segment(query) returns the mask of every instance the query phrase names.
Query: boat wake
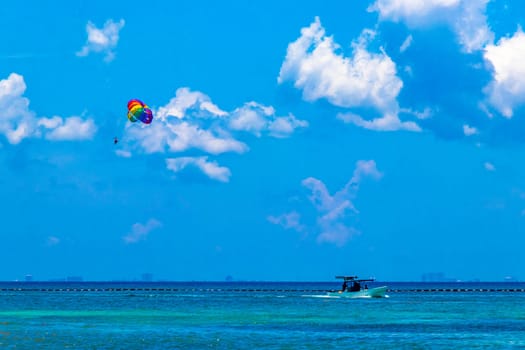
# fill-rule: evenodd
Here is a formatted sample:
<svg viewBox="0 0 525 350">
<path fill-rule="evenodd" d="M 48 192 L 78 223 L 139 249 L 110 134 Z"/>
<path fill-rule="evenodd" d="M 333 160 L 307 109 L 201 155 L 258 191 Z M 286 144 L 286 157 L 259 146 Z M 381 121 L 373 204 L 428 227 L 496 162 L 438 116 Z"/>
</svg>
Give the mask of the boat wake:
<svg viewBox="0 0 525 350">
<path fill-rule="evenodd" d="M 320 295 L 301 295 L 301 297 L 308 298 L 332 299 L 378 299 L 387 298 L 391 297 L 389 295 L 385 295 L 381 297 L 376 297 L 368 295 L 364 295 L 354 296 L 350 298 L 345 296 L 333 295 L 324 294 Z"/>
<path fill-rule="evenodd" d="M 321 295 L 301 295 L 301 297 L 310 298 L 320 298 L 327 299 L 338 298 L 340 297 L 328 295 L 327 294 L 323 294 Z"/>
</svg>

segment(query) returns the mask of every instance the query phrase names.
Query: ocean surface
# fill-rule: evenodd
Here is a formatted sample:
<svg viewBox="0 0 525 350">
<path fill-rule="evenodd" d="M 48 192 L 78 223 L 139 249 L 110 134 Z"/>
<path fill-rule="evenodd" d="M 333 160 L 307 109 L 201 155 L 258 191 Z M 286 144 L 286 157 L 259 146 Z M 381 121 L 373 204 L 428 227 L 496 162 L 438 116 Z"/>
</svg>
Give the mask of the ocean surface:
<svg viewBox="0 0 525 350">
<path fill-rule="evenodd" d="M 326 291 L 339 289 L 339 283 L 325 282 L 313 283 L 251 282 L 0 282 L 0 349 L 386 349 L 502 349 L 525 348 L 525 283 L 373 283 L 368 286 L 385 285 L 389 286 L 388 298 L 374 299 L 348 299 L 327 297 Z"/>
</svg>

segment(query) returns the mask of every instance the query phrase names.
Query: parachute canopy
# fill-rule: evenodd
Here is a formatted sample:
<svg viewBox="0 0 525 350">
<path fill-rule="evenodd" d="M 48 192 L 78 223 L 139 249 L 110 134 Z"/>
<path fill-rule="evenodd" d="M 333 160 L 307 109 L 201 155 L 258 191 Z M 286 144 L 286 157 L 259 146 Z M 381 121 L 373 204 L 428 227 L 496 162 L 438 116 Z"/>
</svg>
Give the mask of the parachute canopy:
<svg viewBox="0 0 525 350">
<path fill-rule="evenodd" d="M 131 122 L 135 122 L 139 120 L 145 124 L 149 124 L 152 122 L 153 116 L 151 109 L 145 104 L 141 101 L 137 99 L 133 99 L 128 102 L 128 112 L 127 117 Z"/>
</svg>

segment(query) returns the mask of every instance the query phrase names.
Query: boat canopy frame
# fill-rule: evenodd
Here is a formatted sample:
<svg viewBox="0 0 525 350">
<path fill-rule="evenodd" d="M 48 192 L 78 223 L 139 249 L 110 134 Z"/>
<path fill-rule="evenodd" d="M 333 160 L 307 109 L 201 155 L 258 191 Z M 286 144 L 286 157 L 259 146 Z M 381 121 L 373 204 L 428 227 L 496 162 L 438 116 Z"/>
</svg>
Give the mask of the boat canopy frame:
<svg viewBox="0 0 525 350">
<path fill-rule="evenodd" d="M 371 278 L 367 279 L 359 279 L 358 276 L 337 276 L 334 278 L 339 279 L 343 279 L 344 281 L 359 282 L 372 282 L 376 280 Z"/>
</svg>

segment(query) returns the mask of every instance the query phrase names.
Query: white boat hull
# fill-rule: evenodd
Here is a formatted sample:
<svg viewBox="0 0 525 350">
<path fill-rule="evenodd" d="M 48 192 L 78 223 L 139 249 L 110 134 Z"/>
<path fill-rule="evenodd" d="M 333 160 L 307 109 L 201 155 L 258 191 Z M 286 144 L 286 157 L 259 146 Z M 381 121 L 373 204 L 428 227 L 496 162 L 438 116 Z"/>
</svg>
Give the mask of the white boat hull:
<svg viewBox="0 0 525 350">
<path fill-rule="evenodd" d="M 363 289 L 359 291 L 349 291 L 341 292 L 343 291 L 333 292 L 329 292 L 328 295 L 332 297 L 351 298 L 381 298 L 386 296 L 387 286 L 383 286 L 374 288 L 367 289 Z"/>
</svg>

